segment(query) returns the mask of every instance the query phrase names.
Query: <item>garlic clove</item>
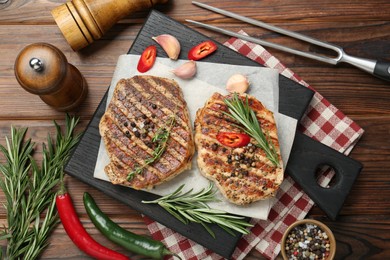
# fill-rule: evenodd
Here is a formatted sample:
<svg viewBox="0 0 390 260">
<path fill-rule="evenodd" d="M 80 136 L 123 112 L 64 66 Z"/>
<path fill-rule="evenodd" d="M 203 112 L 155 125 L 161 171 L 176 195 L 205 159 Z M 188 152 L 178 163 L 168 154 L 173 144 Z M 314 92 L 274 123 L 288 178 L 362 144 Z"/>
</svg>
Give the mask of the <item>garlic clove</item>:
<svg viewBox="0 0 390 260">
<path fill-rule="evenodd" d="M 231 93 L 237 93 L 242 94 L 246 92 L 250 84 L 246 76 L 245 76 L 241 74 L 233 74 L 227 81 L 226 86 L 226 90 Z"/>
<path fill-rule="evenodd" d="M 162 47 L 167 54 L 169 58 L 173 60 L 177 60 L 180 53 L 181 47 L 179 42 L 176 37 L 173 36 L 168 34 L 164 34 L 151 38 L 154 40 Z"/>
<path fill-rule="evenodd" d="M 193 78 L 197 71 L 196 62 L 191 60 L 192 61 L 189 61 L 176 68 L 176 69 L 172 71 L 176 76 L 182 79 L 188 79 Z"/>
</svg>

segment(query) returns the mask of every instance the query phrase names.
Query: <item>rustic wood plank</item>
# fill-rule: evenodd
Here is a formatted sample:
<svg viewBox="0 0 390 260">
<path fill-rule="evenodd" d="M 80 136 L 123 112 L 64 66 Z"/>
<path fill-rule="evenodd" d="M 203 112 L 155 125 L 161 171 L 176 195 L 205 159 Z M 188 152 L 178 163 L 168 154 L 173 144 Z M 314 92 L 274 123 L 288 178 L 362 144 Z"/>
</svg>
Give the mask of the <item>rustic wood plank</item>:
<svg viewBox="0 0 390 260">
<path fill-rule="evenodd" d="M 388 173 L 390 166 L 390 99 L 389 84 L 345 64 L 336 67 L 272 50 L 274 55 L 365 129 L 365 133 L 350 156 L 363 163 L 364 168 L 347 200 L 337 221 L 329 221 L 317 206 L 308 215 L 327 223 L 336 235 L 338 252 L 337 259 L 350 258 L 367 258 L 384 259 L 389 258 L 390 203 L 388 199 L 390 194 L 390 177 Z M 55 134 L 51 120 L 56 119 L 63 125 L 64 113 L 55 111 L 46 105 L 37 97 L 22 90 L 14 78 L 13 64 L 19 51 L 28 44 L 41 41 L 53 44 L 62 50 L 70 62 L 78 68 L 87 80 L 90 92 L 87 100 L 75 113 L 81 117 L 80 132 L 84 129 L 108 86 L 119 55 L 127 52 L 146 18 L 147 11 L 137 13 L 123 19 L 94 44 L 77 53 L 73 52 L 65 41 L 50 14 L 50 10 L 66 1 L 28 0 L 10 0 L 5 4 L 0 4 L 0 143 L 5 144 L 4 136 L 8 135 L 10 125 L 29 127 L 28 136 L 39 144 L 45 141 L 48 132 Z M 223 1 L 203 0 L 202 2 L 220 7 L 343 46 L 349 54 L 369 58 L 390 60 L 390 2 L 386 0 L 363 1 L 329 0 L 314 3 L 306 0 L 268 1 L 245 1 L 231 0 Z M 304 50 L 320 51 L 315 48 L 268 31 L 256 28 L 193 6 L 189 0 L 170 1 L 169 5 L 156 7 L 162 12 L 184 23 L 188 18 L 214 24 L 236 32 L 242 29 L 253 36 Z M 67 176 L 66 181 L 75 202 L 76 209 L 89 232 L 100 241 L 119 250 L 122 250 L 103 238 L 91 224 L 82 205 L 81 196 L 84 191 L 89 191 L 114 220 L 137 233 L 149 235 L 145 225 L 137 212 L 74 178 Z M 51 237 L 51 244 L 43 255 L 42 259 L 85 259 L 85 255 L 76 248 L 59 225 Z M 227 37 L 201 29 L 196 29 L 220 42 L 224 42 Z M 6 223 L 5 209 L 0 206 L 0 226 Z M 254 251 L 246 259 L 263 259 L 259 253 Z M 42 154 L 38 145 L 35 156 L 38 160 Z M 147 259 L 139 256 L 132 256 L 133 259 Z M 5 197 L 0 191 L 0 203 Z M 0 155 L 0 163 L 4 160 Z"/>
<path fill-rule="evenodd" d="M 299 21 L 316 22 L 327 21 L 331 22 L 368 21 L 377 20 L 386 21 L 389 17 L 390 3 L 385 0 L 376 0 L 370 1 L 358 0 L 354 1 L 353 6 L 349 7 L 352 3 L 347 0 L 340 1 L 334 0 L 327 0 L 311 5 L 304 0 L 294 1 L 295 0 L 279 1 L 246 1 L 245 6 L 239 1 L 231 0 L 219 2 L 211 0 L 204 0 L 203 3 L 209 4 L 221 8 L 227 8 L 254 18 L 270 22 L 273 21 Z M 9 24 L 15 23 L 34 24 L 42 24 L 55 23 L 50 13 L 52 9 L 66 2 L 67 1 L 27 0 L 11 0 L 7 3 L 0 6 L 2 13 L 1 22 Z M 219 22 L 223 22 L 227 20 L 216 14 L 211 15 L 209 11 L 203 10 L 194 7 L 189 0 L 171 1 L 165 6 L 157 6 L 156 8 L 161 11 L 178 20 L 183 21 L 189 16 L 194 17 L 206 17 L 210 19 L 220 18 Z M 143 19 L 147 11 L 131 14 L 127 19 L 138 22 Z"/>
</svg>

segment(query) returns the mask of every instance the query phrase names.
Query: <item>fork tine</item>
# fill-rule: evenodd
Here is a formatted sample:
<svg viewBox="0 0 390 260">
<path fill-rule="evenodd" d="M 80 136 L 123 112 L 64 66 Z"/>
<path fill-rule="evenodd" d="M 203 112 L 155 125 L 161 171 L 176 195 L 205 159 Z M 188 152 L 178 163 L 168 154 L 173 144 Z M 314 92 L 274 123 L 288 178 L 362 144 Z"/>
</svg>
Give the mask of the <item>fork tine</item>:
<svg viewBox="0 0 390 260">
<path fill-rule="evenodd" d="M 237 33 L 224 29 L 218 27 L 187 19 L 186 21 L 198 26 L 214 31 L 227 35 L 234 37 L 239 38 L 246 41 L 255 43 L 272 48 L 298 55 L 334 65 L 338 63 L 336 59 L 320 55 L 313 53 L 305 52 L 291 48 L 278 44 L 270 42 L 249 36 Z"/>
<path fill-rule="evenodd" d="M 247 41 L 256 43 L 273 48 L 305 57 L 324 62 L 335 65 L 341 62 L 347 63 L 382 79 L 390 81 L 390 62 L 362 58 L 356 57 L 346 54 L 342 48 L 336 45 L 326 42 L 298 33 L 294 32 L 256 20 L 214 7 L 196 1 L 192 1 L 193 4 L 205 9 L 221 14 L 225 16 L 231 17 L 244 22 L 276 32 L 290 37 L 335 51 L 338 55 L 334 58 L 310 52 L 304 52 L 281 45 L 269 42 L 248 36 L 236 33 L 213 26 L 190 20 L 187 21 L 202 27 L 228 35 L 242 39 Z"/>
<path fill-rule="evenodd" d="M 342 48 L 336 45 L 326 42 L 295 32 L 291 31 L 272 25 L 263 22 L 247 17 L 231 12 L 224 10 L 205 4 L 196 1 L 192 1 L 193 4 L 205 9 L 242 21 L 256 26 L 288 36 L 294 38 L 316 45 L 333 50 L 337 53 L 339 57 L 335 59 L 337 63 L 343 53 Z"/>
</svg>

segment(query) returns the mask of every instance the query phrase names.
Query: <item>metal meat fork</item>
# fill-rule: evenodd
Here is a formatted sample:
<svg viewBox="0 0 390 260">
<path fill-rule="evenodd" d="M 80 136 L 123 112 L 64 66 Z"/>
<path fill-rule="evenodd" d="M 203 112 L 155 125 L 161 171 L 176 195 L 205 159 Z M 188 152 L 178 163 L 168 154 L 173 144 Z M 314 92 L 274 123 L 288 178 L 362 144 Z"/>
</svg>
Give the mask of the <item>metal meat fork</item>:
<svg viewBox="0 0 390 260">
<path fill-rule="evenodd" d="M 263 40 L 233 32 L 214 26 L 191 20 L 186 20 L 186 21 L 201 27 L 227 35 L 272 48 L 309 58 L 334 65 L 342 62 L 351 64 L 352 65 L 375 76 L 390 82 L 390 62 L 373 60 L 356 57 L 346 54 L 342 48 L 336 45 L 318 40 L 314 38 L 298 33 L 294 32 L 243 16 L 195 1 L 191 2 L 198 6 L 223 15 L 257 26 L 285 35 L 316 45 L 333 50 L 337 53 L 337 57 L 334 58 L 310 52 L 299 51 L 279 44 L 268 42 Z"/>
</svg>

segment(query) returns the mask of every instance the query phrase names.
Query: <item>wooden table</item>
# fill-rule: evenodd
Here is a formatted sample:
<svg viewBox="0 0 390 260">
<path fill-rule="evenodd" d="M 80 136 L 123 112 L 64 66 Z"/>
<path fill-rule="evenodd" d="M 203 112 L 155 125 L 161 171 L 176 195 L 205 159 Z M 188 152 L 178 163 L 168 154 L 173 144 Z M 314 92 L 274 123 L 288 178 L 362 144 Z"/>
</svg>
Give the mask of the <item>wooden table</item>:
<svg viewBox="0 0 390 260">
<path fill-rule="evenodd" d="M 334 232 L 337 240 L 337 259 L 390 259 L 390 98 L 390 84 L 344 64 L 336 67 L 277 51 L 271 50 L 273 54 L 310 84 L 331 102 L 365 129 L 365 133 L 350 156 L 363 163 L 364 168 L 346 202 L 337 221 L 330 221 L 319 208 L 314 207 L 308 216 L 325 222 Z M 86 79 L 89 86 L 89 95 L 76 114 L 82 118 L 77 130 L 82 131 L 86 126 L 110 82 L 118 56 L 127 52 L 146 18 L 147 11 L 138 13 L 119 22 L 100 40 L 79 52 L 73 52 L 63 37 L 49 11 L 66 1 L 0 0 L 0 143 L 5 144 L 4 136 L 9 134 L 11 125 L 29 128 L 28 134 L 37 144 L 44 142 L 48 132 L 54 134 L 53 118 L 63 125 L 65 114 L 51 109 L 37 97 L 24 91 L 15 80 L 13 67 L 15 59 L 20 50 L 28 44 L 38 42 L 51 43 L 63 51 L 69 61 L 79 69 Z M 242 1 L 236 0 L 222 1 L 202 0 L 210 4 L 343 46 L 349 54 L 367 58 L 390 60 L 390 4 L 388 0 L 355 1 L 335 0 L 311 1 L 307 0 L 263 1 Z M 138 234 L 149 234 L 139 213 L 127 207 L 74 178 L 67 176 L 66 181 L 80 217 L 87 230 L 99 241 L 109 246 L 121 250 L 100 235 L 88 218 L 82 204 L 82 193 L 87 190 L 94 196 L 101 207 L 115 221 Z M 249 34 L 274 42 L 309 51 L 312 47 L 279 35 L 203 10 L 192 5 L 190 0 L 177 0 L 156 8 L 184 24 L 187 18 L 215 24 L 233 31 L 244 29 Z M 72 243 L 60 224 L 51 236 L 50 245 L 42 255 L 42 259 L 80 259 L 86 257 Z M 227 37 L 204 30 L 198 30 L 220 42 L 227 41 Z M 5 209 L 0 207 L 0 227 L 6 224 Z M 246 259 L 262 259 L 261 255 L 253 250 Z M 41 148 L 39 144 L 35 156 L 41 159 Z M 132 259 L 146 259 L 135 255 Z M 5 200 L 1 193 L 0 202 Z"/>
</svg>

